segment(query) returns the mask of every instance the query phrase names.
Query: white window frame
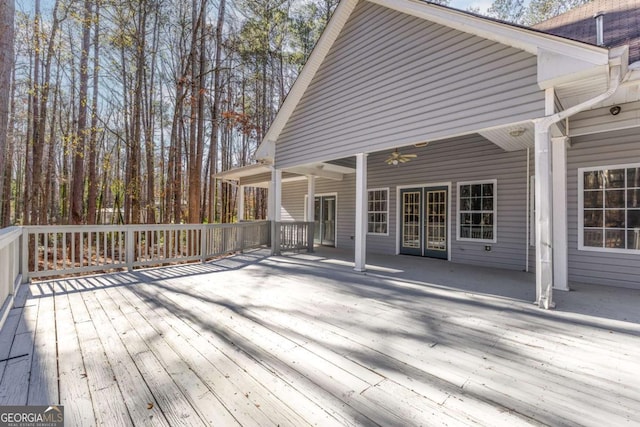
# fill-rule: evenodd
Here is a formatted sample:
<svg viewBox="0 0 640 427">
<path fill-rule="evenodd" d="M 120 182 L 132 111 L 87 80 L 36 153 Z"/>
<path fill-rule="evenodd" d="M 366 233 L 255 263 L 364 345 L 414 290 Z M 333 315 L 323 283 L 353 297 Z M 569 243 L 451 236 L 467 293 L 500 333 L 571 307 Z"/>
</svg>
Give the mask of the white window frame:
<svg viewBox="0 0 640 427">
<path fill-rule="evenodd" d="M 578 210 L 578 250 L 583 251 L 629 254 L 640 254 L 640 250 L 636 249 L 595 247 L 584 245 L 584 173 L 588 172 L 615 169 L 640 168 L 640 163 L 633 163 L 629 164 L 607 165 L 603 166 L 578 168 Z M 626 181 L 626 173 L 625 175 L 625 185 L 624 189 L 625 193 L 625 202 L 628 188 Z M 625 204 L 624 209 L 626 213 L 627 207 Z M 626 215 L 625 213 L 625 223 L 626 221 Z"/>
<path fill-rule="evenodd" d="M 389 236 L 389 224 L 390 226 L 389 217 L 389 210 L 390 194 L 389 186 L 385 188 L 375 188 L 367 189 L 367 235 L 378 236 Z M 369 194 L 375 191 L 386 191 L 386 211 L 370 211 L 368 208 Z M 369 215 L 372 213 L 385 213 L 386 217 L 386 232 L 384 233 L 369 232 Z"/>
<path fill-rule="evenodd" d="M 497 179 L 490 179 L 486 180 L 478 180 L 458 182 L 457 185 L 457 192 L 456 197 L 457 201 L 456 224 L 456 241 L 463 241 L 481 243 L 497 243 L 498 224 L 497 219 L 498 215 L 497 208 Z M 460 187 L 466 185 L 481 185 L 484 184 L 493 184 L 494 188 L 493 195 L 493 239 L 484 239 L 466 238 L 460 236 L 460 226 L 461 228 L 460 219 L 462 213 L 466 213 L 469 211 L 461 211 L 460 193 L 461 195 Z"/>
</svg>

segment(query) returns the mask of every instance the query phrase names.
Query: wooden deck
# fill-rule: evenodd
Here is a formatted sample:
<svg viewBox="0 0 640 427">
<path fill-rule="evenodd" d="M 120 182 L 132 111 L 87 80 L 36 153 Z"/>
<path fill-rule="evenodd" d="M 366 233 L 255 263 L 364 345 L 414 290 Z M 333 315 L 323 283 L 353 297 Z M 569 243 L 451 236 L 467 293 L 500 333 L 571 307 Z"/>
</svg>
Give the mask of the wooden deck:
<svg viewBox="0 0 640 427">
<path fill-rule="evenodd" d="M 509 283 L 528 294 L 532 275 L 458 266 L 446 262 L 399 257 L 395 260 L 422 272 L 423 280 L 412 278 L 409 269 L 373 268 L 365 275 L 353 272 L 344 262 L 304 255 L 272 258 L 261 250 L 209 263 L 37 283 L 25 288 L 0 335 L 0 404 L 64 404 L 67 426 L 178 425 L 252 426 L 355 425 L 545 425 L 640 426 L 640 291 L 586 287 L 560 296 L 558 311 L 544 312 L 527 300 L 481 291 Z"/>
</svg>

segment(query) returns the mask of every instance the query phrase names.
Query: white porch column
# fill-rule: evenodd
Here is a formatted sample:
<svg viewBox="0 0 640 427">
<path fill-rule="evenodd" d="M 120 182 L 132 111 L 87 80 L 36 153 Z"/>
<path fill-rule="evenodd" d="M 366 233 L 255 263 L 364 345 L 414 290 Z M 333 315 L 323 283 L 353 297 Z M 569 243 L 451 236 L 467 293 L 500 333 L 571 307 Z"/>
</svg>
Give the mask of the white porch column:
<svg viewBox="0 0 640 427">
<path fill-rule="evenodd" d="M 314 222 L 315 218 L 314 219 L 315 203 L 315 190 L 316 176 L 311 175 L 307 175 L 308 184 L 307 199 L 306 215 L 305 220 L 307 222 Z"/>
<path fill-rule="evenodd" d="M 536 303 L 539 307 L 547 309 L 553 307 L 552 296 L 553 272 L 552 247 L 552 210 L 551 163 L 551 142 L 549 132 L 549 128 L 540 122 L 535 122 L 535 198 L 536 262 Z"/>
<path fill-rule="evenodd" d="M 355 265 L 354 269 L 361 272 L 366 270 L 366 247 L 367 225 L 367 154 L 363 153 L 356 154 L 356 202 L 355 251 Z"/>
<path fill-rule="evenodd" d="M 245 186 L 239 184 L 238 188 L 238 192 L 237 196 L 238 198 L 237 203 L 237 207 L 238 211 L 237 216 L 238 222 L 246 220 L 245 219 Z"/>
<path fill-rule="evenodd" d="M 551 138 L 552 154 L 553 222 L 553 288 L 557 290 L 569 291 L 568 278 L 568 236 L 567 213 L 567 185 L 566 178 L 567 156 L 567 147 L 569 141 L 567 137 Z"/>
<path fill-rule="evenodd" d="M 272 172 L 272 176 L 268 186 L 268 190 L 267 211 L 267 219 L 271 221 L 275 220 L 274 219 L 275 213 L 274 207 L 275 203 L 275 189 L 273 171 Z"/>
<path fill-rule="evenodd" d="M 270 220 L 272 221 L 271 232 L 271 243 L 272 249 L 271 251 L 273 255 L 280 255 L 280 228 L 277 223 L 281 222 L 281 210 L 282 202 L 281 204 L 282 181 L 282 171 L 274 168 L 272 170 L 272 177 L 269 190 L 270 190 L 269 199 L 271 206 L 271 211 Z"/>
</svg>

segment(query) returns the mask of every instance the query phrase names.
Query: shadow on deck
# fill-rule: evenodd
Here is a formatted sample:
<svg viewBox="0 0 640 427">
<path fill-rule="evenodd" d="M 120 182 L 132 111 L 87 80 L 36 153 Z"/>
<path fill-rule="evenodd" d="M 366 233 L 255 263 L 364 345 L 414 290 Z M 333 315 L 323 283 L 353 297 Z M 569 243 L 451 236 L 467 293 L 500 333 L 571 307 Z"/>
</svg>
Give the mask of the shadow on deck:
<svg viewBox="0 0 640 427">
<path fill-rule="evenodd" d="M 585 425 L 640 423 L 640 387 L 635 379 L 640 371 L 636 353 L 640 345 L 640 291 L 579 285 L 576 292 L 556 293 L 559 310 L 543 312 L 532 304 L 535 292 L 533 275 L 412 257 L 370 257 L 367 273 L 354 273 L 347 251 L 322 249 L 315 253 L 269 257 L 267 251 L 253 251 L 213 262 L 34 283 L 26 291 L 23 307 L 15 308 L 0 335 L 0 361 L 0 386 L 0 404 L 63 404 L 69 425 L 207 425 L 429 425 L 440 424 L 521 425 L 540 424 Z"/>
</svg>

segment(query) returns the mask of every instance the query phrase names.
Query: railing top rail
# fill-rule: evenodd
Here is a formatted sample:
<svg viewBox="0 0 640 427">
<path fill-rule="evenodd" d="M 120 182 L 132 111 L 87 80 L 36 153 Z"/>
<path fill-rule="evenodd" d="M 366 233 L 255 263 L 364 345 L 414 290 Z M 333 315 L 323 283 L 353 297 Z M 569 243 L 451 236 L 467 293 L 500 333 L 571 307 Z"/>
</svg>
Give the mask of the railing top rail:
<svg viewBox="0 0 640 427">
<path fill-rule="evenodd" d="M 98 231 L 102 232 L 107 231 L 142 231 L 165 230 L 181 230 L 205 228 L 228 228 L 240 226 L 247 227 L 258 224 L 265 224 L 269 221 L 246 221 L 248 222 L 234 223 L 210 224 L 139 224 L 117 225 L 34 225 L 22 227 L 29 233 L 75 232 L 80 231 L 93 232 Z"/>
<path fill-rule="evenodd" d="M 22 228 L 17 226 L 13 226 L 8 228 L 0 229 L 0 249 L 2 249 L 16 240 L 19 239 L 22 234 Z"/>
</svg>

